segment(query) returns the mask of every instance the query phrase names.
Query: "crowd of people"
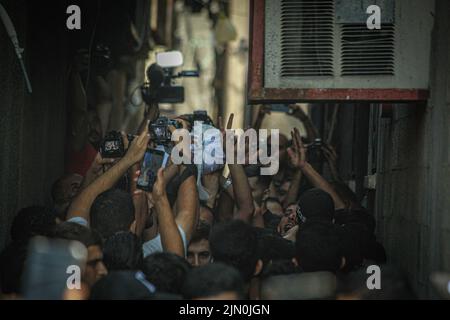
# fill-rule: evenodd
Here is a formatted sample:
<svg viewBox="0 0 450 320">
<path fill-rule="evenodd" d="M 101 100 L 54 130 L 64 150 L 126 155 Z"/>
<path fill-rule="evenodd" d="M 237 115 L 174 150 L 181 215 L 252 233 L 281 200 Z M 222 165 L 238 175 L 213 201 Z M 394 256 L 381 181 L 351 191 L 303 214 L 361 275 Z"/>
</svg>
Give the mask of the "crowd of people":
<svg viewBox="0 0 450 320">
<path fill-rule="evenodd" d="M 279 171 L 274 175 L 260 175 L 261 163 L 230 163 L 208 171 L 194 164 L 175 164 L 170 161 L 164 169 L 159 169 L 152 191 L 139 190 L 136 185 L 145 151 L 154 143 L 148 126 L 158 115 L 154 108 L 149 108 L 132 142 L 122 133 L 126 152 L 123 157 L 113 159 L 103 158 L 99 150 L 103 136 L 102 127 L 94 111 L 76 126 L 85 128 L 84 142 L 75 139 L 79 152 L 70 152 L 65 174 L 54 182 L 51 192 L 53 207 L 33 206 L 22 209 L 15 215 L 11 229 L 11 241 L 0 255 L 0 284 L 3 298 L 27 298 L 30 290 L 38 293 L 37 298 L 47 298 L 45 285 L 33 288 L 27 279 L 32 276 L 33 263 L 40 263 L 42 268 L 54 271 L 57 253 L 45 252 L 49 258 L 29 263 L 30 245 L 38 235 L 52 241 L 59 239 L 80 242 L 86 249 L 86 259 L 78 262 L 82 270 L 80 287 L 62 289 L 60 299 L 316 299 L 394 299 L 415 297 L 400 272 L 388 264 L 384 248 L 375 238 L 375 219 L 359 202 L 355 194 L 341 179 L 336 164 L 337 155 L 332 146 L 317 143 L 319 136 L 312 123 L 300 106 L 291 104 L 291 115 L 303 122 L 306 134 L 303 138 L 297 128 L 293 130 L 290 137 L 279 135 L 279 150 L 274 150 L 279 160 Z M 380 266 L 383 287 L 377 291 L 368 289 L 366 268 L 370 265 Z M 192 130 L 193 124 L 189 115 L 173 117 L 185 129 Z M 252 128 L 259 129 L 269 109 L 262 107 Z M 328 166 L 331 178 L 325 179 L 321 173 L 322 166 Z M 224 133 L 222 120 L 218 119 L 214 125 Z M 226 128 L 232 128 L 232 114 Z M 247 153 L 246 160 L 253 156 Z"/>
</svg>

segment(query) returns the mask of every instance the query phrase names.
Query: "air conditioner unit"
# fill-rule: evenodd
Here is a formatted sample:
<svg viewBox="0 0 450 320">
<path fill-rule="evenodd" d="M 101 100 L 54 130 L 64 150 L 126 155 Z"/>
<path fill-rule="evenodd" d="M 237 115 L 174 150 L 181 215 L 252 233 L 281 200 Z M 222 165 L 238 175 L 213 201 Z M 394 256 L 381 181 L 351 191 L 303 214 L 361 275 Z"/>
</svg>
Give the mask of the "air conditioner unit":
<svg viewBox="0 0 450 320">
<path fill-rule="evenodd" d="M 252 46 L 250 61 L 250 100 L 254 102 L 269 101 L 353 100 L 396 101 L 409 100 L 423 100 L 427 98 L 429 79 L 431 37 L 434 21 L 434 0 L 258 0 L 254 0 L 252 4 L 251 30 Z M 381 29 L 369 29 L 366 22 L 372 13 L 367 13 L 367 8 L 372 5 L 380 7 Z"/>
</svg>

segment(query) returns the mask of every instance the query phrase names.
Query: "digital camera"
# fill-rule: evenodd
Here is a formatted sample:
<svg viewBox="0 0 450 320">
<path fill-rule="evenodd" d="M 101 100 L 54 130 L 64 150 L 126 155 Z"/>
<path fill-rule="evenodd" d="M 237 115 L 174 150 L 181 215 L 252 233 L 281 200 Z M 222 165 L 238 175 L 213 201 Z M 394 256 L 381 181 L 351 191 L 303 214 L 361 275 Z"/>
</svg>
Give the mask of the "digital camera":
<svg viewBox="0 0 450 320">
<path fill-rule="evenodd" d="M 169 119 L 167 117 L 161 116 L 150 124 L 149 130 L 152 136 L 152 138 L 157 144 L 162 145 L 167 145 L 171 140 L 171 131 L 169 130 L 169 126 L 173 126 L 177 129 L 182 128 L 182 124 L 175 120 Z"/>
<path fill-rule="evenodd" d="M 208 116 L 207 111 L 203 110 L 198 110 L 193 112 L 193 123 L 195 123 L 195 121 L 200 121 L 204 123 L 209 125 L 214 126 L 214 125 L 210 117 Z"/>
<path fill-rule="evenodd" d="M 124 142 L 121 133 L 117 131 L 111 131 L 105 135 L 105 137 L 100 148 L 100 151 L 102 158 L 120 158 L 124 156 L 126 152 Z M 127 138 L 130 144 L 133 139 L 134 139 L 134 135 L 127 134 Z"/>
</svg>

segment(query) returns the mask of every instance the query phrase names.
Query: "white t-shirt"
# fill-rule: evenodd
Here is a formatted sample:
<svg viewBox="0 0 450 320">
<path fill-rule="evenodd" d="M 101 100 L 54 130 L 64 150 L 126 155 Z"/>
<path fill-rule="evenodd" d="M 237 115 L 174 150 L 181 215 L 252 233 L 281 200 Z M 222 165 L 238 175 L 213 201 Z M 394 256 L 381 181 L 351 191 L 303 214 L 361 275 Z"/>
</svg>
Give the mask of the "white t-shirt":
<svg viewBox="0 0 450 320">
<path fill-rule="evenodd" d="M 144 258 L 153 253 L 159 252 L 163 252 L 163 249 L 160 236 L 159 233 L 156 237 L 142 244 Z M 79 224 L 86 227 L 90 227 L 87 220 L 81 217 L 76 216 L 67 220 L 67 222 L 70 222 Z M 183 243 L 184 251 L 185 253 L 185 257 L 187 254 L 187 242 L 186 235 L 183 229 L 179 226 L 178 227 Z"/>
</svg>

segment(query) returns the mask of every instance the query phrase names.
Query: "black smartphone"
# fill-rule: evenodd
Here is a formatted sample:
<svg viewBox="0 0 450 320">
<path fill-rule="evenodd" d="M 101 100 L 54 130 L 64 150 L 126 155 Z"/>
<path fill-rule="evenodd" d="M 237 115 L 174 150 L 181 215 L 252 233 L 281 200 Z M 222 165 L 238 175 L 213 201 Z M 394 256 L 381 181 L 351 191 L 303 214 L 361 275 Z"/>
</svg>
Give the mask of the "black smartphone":
<svg viewBox="0 0 450 320">
<path fill-rule="evenodd" d="M 54 300 L 59 300 L 63 299 L 64 293 L 67 289 L 72 289 L 72 285 L 76 285 L 77 280 L 81 285 L 81 274 L 85 266 L 87 259 L 87 250 L 85 246 L 77 241 L 71 241 L 59 239 L 51 239 L 39 236 L 32 239 L 28 248 L 28 257 L 25 264 L 24 275 L 22 285 L 25 299 Z"/>
<path fill-rule="evenodd" d="M 147 191 L 152 191 L 153 186 L 156 181 L 157 175 L 159 168 L 165 168 L 168 160 L 169 155 L 165 152 L 161 150 L 153 149 L 148 149 L 145 154 L 144 159 L 140 171 L 141 171 L 137 181 L 137 188 Z"/>
</svg>

